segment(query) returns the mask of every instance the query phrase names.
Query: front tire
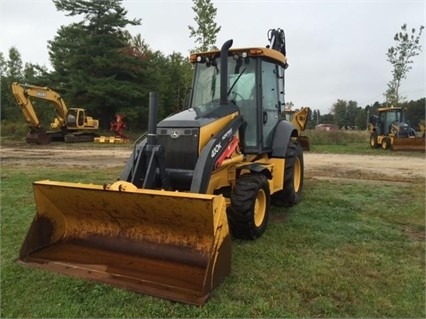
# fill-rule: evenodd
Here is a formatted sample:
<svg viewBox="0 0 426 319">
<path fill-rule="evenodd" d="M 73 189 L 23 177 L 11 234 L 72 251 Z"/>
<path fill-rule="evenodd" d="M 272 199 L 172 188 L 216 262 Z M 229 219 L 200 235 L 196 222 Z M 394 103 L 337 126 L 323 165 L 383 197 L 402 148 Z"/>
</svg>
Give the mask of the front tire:
<svg viewBox="0 0 426 319">
<path fill-rule="evenodd" d="M 370 147 L 374 149 L 378 148 L 380 145 L 378 143 L 377 138 L 377 134 L 376 132 L 372 132 L 370 136 Z"/>
<path fill-rule="evenodd" d="M 388 150 L 391 146 L 391 139 L 389 137 L 385 137 L 384 139 L 383 137 L 382 143 L 381 145 L 383 150 Z"/>
<path fill-rule="evenodd" d="M 269 185 L 266 177 L 263 174 L 253 173 L 242 175 L 238 178 L 231 194 L 231 204 L 228 210 L 228 218 L 231 232 L 234 236 L 241 239 L 255 239 L 261 236 L 266 229 L 269 217 L 270 195 Z"/>
</svg>

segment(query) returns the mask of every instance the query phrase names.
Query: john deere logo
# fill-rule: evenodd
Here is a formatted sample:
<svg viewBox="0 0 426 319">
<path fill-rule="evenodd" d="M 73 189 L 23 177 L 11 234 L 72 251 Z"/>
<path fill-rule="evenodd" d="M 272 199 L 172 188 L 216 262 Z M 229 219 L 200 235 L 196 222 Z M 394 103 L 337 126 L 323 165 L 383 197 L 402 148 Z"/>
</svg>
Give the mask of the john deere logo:
<svg viewBox="0 0 426 319">
<path fill-rule="evenodd" d="M 177 131 L 173 131 L 173 133 L 171 135 L 172 138 L 178 138 L 179 136 L 178 132 Z"/>
</svg>

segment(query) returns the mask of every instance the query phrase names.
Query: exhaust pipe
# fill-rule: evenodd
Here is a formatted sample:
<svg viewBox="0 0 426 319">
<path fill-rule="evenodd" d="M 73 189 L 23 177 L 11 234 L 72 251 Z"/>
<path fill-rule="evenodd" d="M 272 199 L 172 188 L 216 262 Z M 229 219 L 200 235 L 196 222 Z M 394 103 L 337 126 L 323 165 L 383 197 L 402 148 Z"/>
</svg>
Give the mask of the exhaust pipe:
<svg viewBox="0 0 426 319">
<path fill-rule="evenodd" d="M 220 52 L 220 70 L 221 74 L 220 79 L 220 85 L 221 89 L 220 94 L 220 104 L 223 105 L 228 104 L 227 95 L 228 95 L 227 91 L 228 91 L 227 85 L 228 65 L 228 52 L 233 43 L 233 39 L 229 39 L 231 40 L 226 41 L 223 45 Z"/>
<path fill-rule="evenodd" d="M 156 145 L 156 127 L 158 120 L 158 93 L 156 92 L 150 92 L 149 95 L 149 109 L 148 128 L 147 141 L 147 145 Z"/>
</svg>

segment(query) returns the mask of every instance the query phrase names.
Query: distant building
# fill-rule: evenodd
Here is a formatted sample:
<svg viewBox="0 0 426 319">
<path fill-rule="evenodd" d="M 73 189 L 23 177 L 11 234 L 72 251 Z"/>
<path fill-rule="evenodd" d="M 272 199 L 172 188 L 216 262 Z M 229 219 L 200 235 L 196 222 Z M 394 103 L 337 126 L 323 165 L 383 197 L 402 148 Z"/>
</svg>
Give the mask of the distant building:
<svg viewBox="0 0 426 319">
<path fill-rule="evenodd" d="M 331 124 L 318 124 L 320 125 L 316 125 L 315 128 L 317 130 L 328 131 L 332 131 L 339 130 L 339 127 L 335 125 Z"/>
</svg>

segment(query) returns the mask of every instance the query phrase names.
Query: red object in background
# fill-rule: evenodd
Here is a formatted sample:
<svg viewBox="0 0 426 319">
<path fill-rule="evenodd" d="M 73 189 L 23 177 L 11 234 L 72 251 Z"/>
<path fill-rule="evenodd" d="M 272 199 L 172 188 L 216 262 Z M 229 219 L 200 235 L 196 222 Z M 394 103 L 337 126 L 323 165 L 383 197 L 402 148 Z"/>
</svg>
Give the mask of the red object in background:
<svg viewBox="0 0 426 319">
<path fill-rule="evenodd" d="M 128 127 L 127 126 L 123 119 L 127 116 L 121 114 L 117 114 L 116 116 L 116 120 L 112 122 L 111 121 L 111 125 L 110 130 L 114 132 L 116 136 L 121 137 L 119 138 L 127 139 L 127 137 L 123 134 L 123 130 Z"/>
</svg>

